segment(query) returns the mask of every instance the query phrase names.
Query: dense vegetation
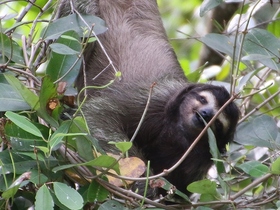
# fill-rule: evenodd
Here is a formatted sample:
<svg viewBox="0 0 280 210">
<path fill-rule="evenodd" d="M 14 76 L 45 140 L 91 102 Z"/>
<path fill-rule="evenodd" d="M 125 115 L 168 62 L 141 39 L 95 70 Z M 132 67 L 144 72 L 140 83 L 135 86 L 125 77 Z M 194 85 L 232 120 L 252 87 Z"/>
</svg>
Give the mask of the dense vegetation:
<svg viewBox="0 0 280 210">
<path fill-rule="evenodd" d="M 96 40 L 90 36 L 91 29 L 78 19 L 82 17 L 88 25 L 94 24 L 94 33 L 97 35 L 106 31 L 105 23 L 97 17 L 81 16 L 77 19 L 75 15 L 56 20 L 56 0 L 19 1 L 15 0 L 1 0 L 0 5 L 0 134 L 1 148 L 0 155 L 0 209 L 92 209 L 156 208 L 172 209 L 181 207 L 203 209 L 213 209 L 222 207 L 254 209 L 258 207 L 265 209 L 280 209 L 278 180 L 280 172 L 279 98 L 280 88 L 279 78 L 280 64 L 280 13 L 279 1 L 254 1 L 249 4 L 240 1 L 234 5 L 234 10 L 229 21 L 218 21 L 212 18 L 218 12 L 229 8 L 229 4 L 213 0 L 200 1 L 160 0 L 159 4 L 169 36 L 188 79 L 193 82 L 208 82 L 225 85 L 229 90 L 240 108 L 241 115 L 234 142 L 227 147 L 227 156 L 220 157 L 215 149 L 211 148 L 216 167 L 210 170 L 209 177 L 188 186 L 188 190 L 199 195 L 192 201 L 185 195 L 175 192 L 182 199 L 175 200 L 175 204 L 166 206 L 157 200 L 153 201 L 126 189 L 131 181 L 139 179 L 144 170 L 144 163 L 133 157 L 124 158 L 131 142 L 112 143 L 120 150 L 120 157 L 113 157 L 104 153 L 97 140 L 92 137 L 87 127 L 86 118 L 81 111 L 84 101 L 80 99 L 84 92 L 78 93 L 73 86 L 82 62 L 81 57 L 86 44 Z M 165 183 L 164 189 L 170 190 L 171 185 L 161 178 L 156 177 Z M 218 53 L 211 53 L 203 44 L 207 45 Z M 209 129 L 210 146 L 214 140 Z M 174 201 L 174 197 L 168 195 L 166 199 Z"/>
</svg>

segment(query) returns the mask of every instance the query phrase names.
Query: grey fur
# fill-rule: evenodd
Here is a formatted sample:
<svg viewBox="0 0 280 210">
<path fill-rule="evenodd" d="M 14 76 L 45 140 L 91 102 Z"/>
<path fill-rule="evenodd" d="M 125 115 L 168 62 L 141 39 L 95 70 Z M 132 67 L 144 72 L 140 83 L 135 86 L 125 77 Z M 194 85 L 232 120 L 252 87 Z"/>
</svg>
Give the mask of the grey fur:
<svg viewBox="0 0 280 210">
<path fill-rule="evenodd" d="M 155 0 L 103 0 L 95 1 L 85 0 L 81 1 L 75 0 L 73 4 L 79 12 L 97 15 L 107 22 L 109 30 L 103 34 L 99 38 L 109 56 L 118 70 L 122 72 L 122 79 L 116 81 L 106 89 L 90 89 L 91 98 L 84 108 L 91 132 L 95 136 L 106 151 L 116 152 L 115 148 L 107 144 L 108 141 L 129 141 L 139 122 L 147 102 L 151 85 L 156 84 L 153 89 L 149 108 L 146 117 L 134 142 L 135 147 L 132 153 L 146 160 L 151 160 L 151 166 L 155 173 L 159 173 L 173 165 L 183 154 L 201 131 L 203 127 L 195 125 L 191 120 L 199 121 L 195 113 L 204 105 L 199 102 L 200 91 L 209 91 L 215 98 L 217 108 L 221 107 L 230 97 L 224 88 L 211 85 L 193 84 L 188 83 L 178 62 L 175 54 L 168 41 Z M 173 183 L 179 189 L 186 193 L 186 185 L 203 177 L 207 172 L 212 163 L 209 148 L 207 135 L 204 135 L 199 143 L 188 157 L 175 171 L 168 175 L 167 179 Z M 104 85 L 115 78 L 115 72 L 111 66 L 104 71 L 100 76 L 93 80 L 109 64 L 107 59 L 98 43 L 95 43 L 85 51 L 87 85 Z M 228 129 L 214 129 L 219 149 L 222 151 L 227 143 L 232 140 L 238 117 L 238 110 L 235 104 L 231 103 L 224 111 L 224 115 L 230 121 Z M 61 14 L 67 14 L 71 11 L 69 3 L 65 0 L 62 4 L 66 4 Z M 79 88 L 83 87 L 84 82 L 82 73 L 76 82 Z M 207 117 L 212 118 L 212 114 Z"/>
</svg>

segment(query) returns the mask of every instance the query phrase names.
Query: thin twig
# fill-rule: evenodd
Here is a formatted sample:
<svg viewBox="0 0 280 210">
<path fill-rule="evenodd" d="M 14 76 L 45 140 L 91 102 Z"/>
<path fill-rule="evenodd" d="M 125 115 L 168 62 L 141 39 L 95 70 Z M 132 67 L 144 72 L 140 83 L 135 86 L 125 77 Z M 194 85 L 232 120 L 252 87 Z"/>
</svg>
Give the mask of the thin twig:
<svg viewBox="0 0 280 210">
<path fill-rule="evenodd" d="M 130 140 L 130 142 L 133 142 L 141 127 L 141 125 L 142 125 L 149 107 L 152 94 L 153 89 L 156 84 L 157 83 L 153 83 L 150 88 L 149 94 L 148 97 L 145 108 L 142 115 L 140 120 L 134 133 Z"/>
<path fill-rule="evenodd" d="M 243 118 L 239 120 L 239 124 L 240 123 L 244 121 L 250 116 L 257 111 L 263 106 L 275 97 L 279 95 L 280 94 L 280 90 L 279 90 L 273 94 L 264 101 L 257 106 L 243 117 L 241 117 Z"/>
</svg>

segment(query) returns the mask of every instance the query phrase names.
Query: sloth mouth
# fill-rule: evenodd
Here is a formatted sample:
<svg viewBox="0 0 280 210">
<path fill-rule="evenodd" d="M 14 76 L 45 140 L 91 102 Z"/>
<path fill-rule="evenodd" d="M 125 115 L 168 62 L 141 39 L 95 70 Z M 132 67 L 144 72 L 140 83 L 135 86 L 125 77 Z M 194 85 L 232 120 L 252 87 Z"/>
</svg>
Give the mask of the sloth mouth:
<svg viewBox="0 0 280 210">
<path fill-rule="evenodd" d="M 205 127 L 205 122 L 203 121 L 205 121 L 202 117 L 198 111 L 195 111 L 195 117 L 194 115 L 195 119 L 194 122 L 195 120 L 195 125 L 199 127 Z"/>
</svg>

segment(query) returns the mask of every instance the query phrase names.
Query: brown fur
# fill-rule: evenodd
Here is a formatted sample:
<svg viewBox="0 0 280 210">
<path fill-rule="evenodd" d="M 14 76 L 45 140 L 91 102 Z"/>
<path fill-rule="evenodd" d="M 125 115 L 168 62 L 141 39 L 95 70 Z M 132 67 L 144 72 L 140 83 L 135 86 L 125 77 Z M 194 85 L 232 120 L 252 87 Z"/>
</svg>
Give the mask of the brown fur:
<svg viewBox="0 0 280 210">
<path fill-rule="evenodd" d="M 154 173 L 159 173 L 173 165 L 179 159 L 202 130 L 203 126 L 195 112 L 201 112 L 207 121 L 211 119 L 217 110 L 229 99 L 229 95 L 224 88 L 211 85 L 195 84 L 188 83 L 178 62 L 174 52 L 169 43 L 163 27 L 155 0 L 103 0 L 97 1 L 83 0 L 77 1 L 75 6 L 79 12 L 96 15 L 104 19 L 108 26 L 108 31 L 98 37 L 118 70 L 122 72 L 122 80 L 116 80 L 112 85 L 105 89 L 90 89 L 92 97 L 87 103 L 85 108 L 86 114 L 92 134 L 98 139 L 106 151 L 116 151 L 114 147 L 108 145 L 107 141 L 129 141 L 136 129 L 147 102 L 150 86 L 155 82 L 148 111 L 140 130 L 134 141 L 135 148 L 133 154 L 150 161 Z M 199 143 L 183 163 L 173 172 L 165 177 L 180 190 L 187 193 L 186 186 L 190 183 L 201 178 L 206 174 L 212 163 L 208 143 L 208 138 L 205 134 Z M 85 56 L 87 85 L 103 85 L 115 78 L 115 73 L 111 66 L 105 69 L 108 64 L 107 59 L 97 42 L 87 49 Z M 229 122 L 227 127 L 220 128 L 218 122 L 214 125 L 214 129 L 219 149 L 222 151 L 227 143 L 232 140 L 238 117 L 238 110 L 235 104 L 231 102 L 222 113 Z M 204 91 L 211 93 L 216 103 L 209 107 L 200 94 Z M 79 87 L 84 86 L 83 75 L 79 76 L 77 83 Z M 65 13 L 69 13 L 69 6 L 64 2 Z M 103 70 L 102 74 L 93 80 L 91 80 Z"/>
</svg>

